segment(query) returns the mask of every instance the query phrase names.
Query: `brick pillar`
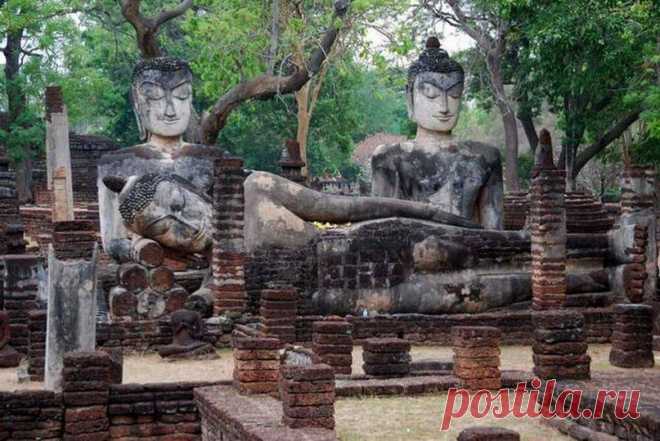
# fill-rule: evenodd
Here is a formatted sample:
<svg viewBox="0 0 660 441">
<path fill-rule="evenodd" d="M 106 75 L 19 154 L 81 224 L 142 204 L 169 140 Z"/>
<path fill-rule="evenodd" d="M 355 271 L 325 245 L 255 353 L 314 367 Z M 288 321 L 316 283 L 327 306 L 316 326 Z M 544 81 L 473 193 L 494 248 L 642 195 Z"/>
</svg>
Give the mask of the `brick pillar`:
<svg viewBox="0 0 660 441">
<path fill-rule="evenodd" d="M 621 243 L 623 256 L 619 256 L 624 263 L 619 270 L 624 292 L 631 303 L 641 303 L 647 300 L 651 300 L 655 297 L 658 271 L 656 227 L 656 218 L 655 169 L 651 167 L 629 167 L 624 170 L 621 181 L 621 215 L 617 238 Z"/>
<path fill-rule="evenodd" d="M 615 323 L 611 341 L 612 345 L 609 358 L 612 365 L 624 368 L 650 368 L 654 366 L 653 340 L 653 308 L 647 305 L 627 304 L 617 304 L 614 308 Z"/>
<path fill-rule="evenodd" d="M 11 339 L 9 344 L 20 353 L 27 355 L 28 351 L 29 334 L 28 315 L 30 311 L 38 308 L 39 276 L 45 271 L 42 257 L 31 255 L 13 255 L 0 257 L 0 282 L 3 286 L 3 297 L 4 309 L 9 315 L 11 331 Z"/>
<path fill-rule="evenodd" d="M 234 364 L 233 377 L 235 387 L 243 394 L 269 394 L 276 395 L 278 390 L 279 360 L 279 349 L 281 345 L 280 341 L 272 338 L 239 336 L 235 332 L 232 343 Z"/>
<path fill-rule="evenodd" d="M 491 389 L 501 389 L 500 351 L 501 332 L 499 328 L 483 326 L 456 326 L 451 329 L 454 358 L 454 375 L 458 378 L 461 386 L 470 390 Z"/>
<path fill-rule="evenodd" d="M 108 354 L 101 352 L 72 352 L 65 355 L 64 359 L 63 382 L 63 396 L 65 408 L 64 433 L 64 441 L 101 441 L 110 439 L 107 409 L 109 398 L 109 387 L 111 383 L 111 362 Z"/>
<path fill-rule="evenodd" d="M 410 366 L 411 358 L 409 353 L 411 348 L 410 342 L 401 339 L 389 338 L 374 338 L 365 340 L 363 347 L 363 369 L 367 375 L 378 377 L 401 377 L 407 375 L 410 371 Z"/>
<path fill-rule="evenodd" d="M 520 441 L 520 435 L 516 432 L 512 430 L 502 428 L 490 427 L 471 427 L 463 430 L 458 436 L 457 441 Z"/>
<path fill-rule="evenodd" d="M 587 353 L 587 346 L 584 330 L 584 318 L 582 314 L 571 310 L 564 309 L 552 311 L 537 311 L 532 313 L 532 322 L 534 326 L 534 339 L 533 348 L 534 374 L 543 379 L 590 379 L 590 357 Z"/>
<path fill-rule="evenodd" d="M 549 133 L 544 130 L 541 134 L 538 153 L 532 175 L 532 182 L 530 190 L 530 214 L 531 236 L 533 309 L 542 310 L 560 307 L 564 304 L 566 297 L 566 213 L 565 205 L 566 172 L 555 167 L 552 155 L 552 146 Z"/>
<path fill-rule="evenodd" d="M 244 250 L 243 235 L 244 216 L 243 161 L 238 158 L 223 158 L 215 161 L 214 167 L 213 226 L 213 252 L 212 259 L 213 281 L 210 287 L 215 296 L 215 304 L 214 313 L 218 315 L 226 311 L 244 312 L 247 307 L 247 293 L 245 285 L 245 272 L 246 258 Z"/>
<path fill-rule="evenodd" d="M 47 310 L 34 310 L 29 312 L 29 323 L 28 321 L 29 331 L 28 360 L 28 372 L 31 381 L 43 382 L 45 373 L 45 353 L 47 325 Z"/>
<path fill-rule="evenodd" d="M 56 257 L 61 260 L 76 259 L 91 259 L 94 248 L 97 243 L 97 234 L 96 227 L 92 221 L 77 220 L 75 221 L 63 221 L 54 223 L 53 240 L 53 245 Z"/>
<path fill-rule="evenodd" d="M 282 176 L 294 182 L 304 185 L 306 179 L 301 170 L 305 167 L 305 163 L 300 156 L 300 144 L 295 140 L 287 140 L 283 149 L 279 163 L 281 170 L 281 176 Z"/>
<path fill-rule="evenodd" d="M 268 336 L 279 339 L 283 343 L 295 343 L 295 329 L 298 295 L 296 288 L 275 288 L 273 289 L 266 289 L 261 291 L 261 303 L 260 312 L 262 328 L 263 332 Z"/>
<path fill-rule="evenodd" d="M 324 364 L 314 364 L 310 366 L 282 366 L 279 387 L 283 408 L 283 423 L 290 428 L 303 428 L 316 427 L 334 430 L 335 425 L 334 412 L 335 392 L 334 371 L 331 366 Z"/>
<path fill-rule="evenodd" d="M 352 341 L 351 324 L 347 321 L 339 317 L 330 317 L 321 321 L 317 321 L 313 323 L 313 343 L 312 348 L 314 353 L 318 355 L 324 363 L 330 365 L 334 370 L 335 374 L 343 374 L 350 375 L 352 371 L 352 354 L 353 346 Z M 325 338 L 329 341 L 339 342 L 343 344 L 325 343 L 319 343 Z"/>
</svg>

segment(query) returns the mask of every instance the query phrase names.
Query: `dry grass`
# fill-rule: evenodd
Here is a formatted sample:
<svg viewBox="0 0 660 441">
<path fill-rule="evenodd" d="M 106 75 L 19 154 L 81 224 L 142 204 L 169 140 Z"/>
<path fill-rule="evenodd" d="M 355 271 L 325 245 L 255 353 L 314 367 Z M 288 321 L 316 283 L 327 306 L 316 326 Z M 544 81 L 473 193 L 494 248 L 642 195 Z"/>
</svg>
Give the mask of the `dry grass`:
<svg viewBox="0 0 660 441">
<path fill-rule="evenodd" d="M 185 361 L 169 362 L 164 361 L 156 354 L 134 354 L 124 357 L 124 383 L 148 383 L 194 381 L 213 381 L 230 380 L 232 375 L 233 363 L 230 349 L 218 350 L 221 359 L 213 360 Z M 502 369 L 531 370 L 533 365 L 531 348 L 527 346 L 502 346 Z M 0 369 L 0 390 L 5 391 L 17 390 L 38 389 L 42 388 L 42 383 L 18 383 L 15 369 Z M 589 352 L 592 357 L 592 370 L 605 371 L 626 371 L 610 365 L 608 359 L 610 345 L 590 345 Z M 451 360 L 453 350 L 449 347 L 433 347 L 419 346 L 412 349 L 413 361 L 428 358 Z M 353 355 L 353 373 L 362 373 L 362 351 L 360 347 L 355 347 Z M 657 355 L 656 369 L 660 370 L 660 354 Z"/>
<path fill-rule="evenodd" d="M 454 441 L 462 430 L 475 425 L 502 427 L 518 431 L 523 441 L 567 441 L 572 439 L 561 434 L 557 431 L 541 424 L 539 420 L 529 418 L 525 419 L 506 418 L 498 420 L 491 416 L 477 421 L 469 417 L 453 420 L 449 431 L 443 432 L 440 429 L 447 394 L 428 396 L 412 397 L 354 399 L 342 399 L 335 403 L 337 432 L 341 441 L 398 441 L 408 439 L 418 441 Z"/>
</svg>

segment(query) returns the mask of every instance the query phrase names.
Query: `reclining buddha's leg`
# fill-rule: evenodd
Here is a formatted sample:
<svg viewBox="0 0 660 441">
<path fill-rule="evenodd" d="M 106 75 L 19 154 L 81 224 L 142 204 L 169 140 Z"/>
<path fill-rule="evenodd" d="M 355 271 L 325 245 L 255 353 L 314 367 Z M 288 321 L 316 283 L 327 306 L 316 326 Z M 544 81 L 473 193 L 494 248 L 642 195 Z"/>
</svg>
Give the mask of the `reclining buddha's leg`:
<svg viewBox="0 0 660 441">
<path fill-rule="evenodd" d="M 307 222 L 320 222 L 343 223 L 363 221 L 391 217 L 405 217 L 470 228 L 481 227 L 464 218 L 443 211 L 434 205 L 391 198 L 373 197 L 358 197 L 331 195 L 315 191 L 276 175 L 264 172 L 254 172 L 245 180 L 245 237 L 248 250 L 252 250 L 264 243 L 285 246 L 300 246 L 306 244 L 318 234 L 316 228 Z"/>
</svg>

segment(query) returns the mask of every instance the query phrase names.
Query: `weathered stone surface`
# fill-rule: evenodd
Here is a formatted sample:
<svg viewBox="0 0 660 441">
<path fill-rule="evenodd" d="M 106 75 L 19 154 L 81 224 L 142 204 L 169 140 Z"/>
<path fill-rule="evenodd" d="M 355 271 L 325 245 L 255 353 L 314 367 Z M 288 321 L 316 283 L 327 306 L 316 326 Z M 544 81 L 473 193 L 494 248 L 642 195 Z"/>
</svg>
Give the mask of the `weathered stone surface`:
<svg viewBox="0 0 660 441">
<path fill-rule="evenodd" d="M 60 391 L 62 387 L 62 372 L 65 353 L 75 351 L 94 351 L 96 342 L 96 313 L 97 263 L 95 251 L 91 262 L 83 261 L 62 261 L 56 260 L 52 246 L 49 251 L 48 272 L 48 325 L 46 345 L 46 387 L 51 390 Z"/>
</svg>

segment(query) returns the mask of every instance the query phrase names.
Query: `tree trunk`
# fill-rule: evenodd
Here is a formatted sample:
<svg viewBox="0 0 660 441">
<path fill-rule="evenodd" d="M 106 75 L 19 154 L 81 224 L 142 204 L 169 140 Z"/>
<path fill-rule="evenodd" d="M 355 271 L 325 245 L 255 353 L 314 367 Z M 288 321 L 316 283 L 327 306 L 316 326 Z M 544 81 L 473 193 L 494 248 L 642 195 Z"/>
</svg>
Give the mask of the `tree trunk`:
<svg viewBox="0 0 660 441">
<path fill-rule="evenodd" d="M 580 112 L 579 99 L 570 97 L 564 99 L 564 109 L 567 125 L 563 145 L 566 175 L 566 192 L 572 192 L 577 190 L 576 180 L 578 173 L 576 161 L 578 149 L 583 139 L 585 128 Z"/>
<path fill-rule="evenodd" d="M 506 96 L 501 63 L 502 54 L 498 52 L 490 51 L 486 56 L 487 65 L 489 70 L 492 90 L 496 100 L 496 104 L 501 114 L 505 135 L 505 168 L 504 183 L 506 192 L 515 192 L 519 191 L 518 159 L 518 137 L 516 117 L 513 107 Z"/>
<path fill-rule="evenodd" d="M 533 119 L 530 113 L 526 111 L 522 111 L 518 113 L 518 118 L 525 132 L 528 142 L 532 156 L 534 157 L 539 140 L 538 136 Z"/>
<path fill-rule="evenodd" d="M 306 164 L 301 171 L 302 175 L 306 180 L 309 176 L 309 168 L 307 164 L 307 146 L 311 119 L 311 115 L 309 111 L 309 97 L 311 89 L 311 79 L 298 91 L 295 94 L 298 109 L 297 116 L 298 123 L 296 141 L 299 142 L 301 158 Z"/>
<path fill-rule="evenodd" d="M 8 121 L 9 131 L 16 130 L 21 115 L 25 109 L 27 101 L 26 94 L 22 86 L 19 76 L 21 66 L 20 61 L 22 46 L 21 47 L 24 30 L 23 28 L 7 33 L 6 38 L 7 42 L 3 51 L 5 58 L 4 75 L 5 73 L 5 90 L 8 102 Z M 31 181 L 32 169 L 32 153 L 30 147 L 24 147 L 20 153 L 21 158 L 20 162 L 15 165 L 17 176 L 16 189 L 20 203 L 27 203 L 32 201 Z M 15 149 L 15 146 L 8 145 L 9 149 Z"/>
</svg>

